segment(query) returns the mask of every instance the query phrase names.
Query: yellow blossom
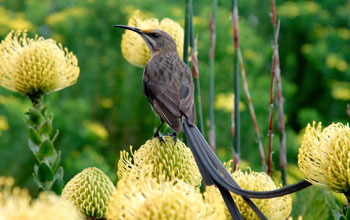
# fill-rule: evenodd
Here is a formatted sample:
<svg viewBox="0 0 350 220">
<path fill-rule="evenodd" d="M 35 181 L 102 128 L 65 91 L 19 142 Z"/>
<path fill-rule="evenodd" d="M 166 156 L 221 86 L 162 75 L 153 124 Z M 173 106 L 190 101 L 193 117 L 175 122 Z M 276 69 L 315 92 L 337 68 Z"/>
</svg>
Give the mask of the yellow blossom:
<svg viewBox="0 0 350 220">
<path fill-rule="evenodd" d="M 85 169 L 70 180 L 66 185 L 62 192 L 62 197 L 74 203 L 75 206 L 86 216 L 96 217 L 99 218 L 104 217 L 109 200 L 111 195 L 115 189 L 113 184 L 105 173 L 104 173 L 99 169 L 94 167 L 90 167 Z"/>
<path fill-rule="evenodd" d="M 219 93 L 216 98 L 215 101 L 214 105 L 215 109 L 222 110 L 226 112 L 231 112 L 232 110 L 234 98 L 234 94 L 232 93 Z M 239 109 L 240 111 L 244 111 L 246 108 L 245 104 L 241 101 L 240 101 L 239 105 Z"/>
<path fill-rule="evenodd" d="M 9 125 L 6 117 L 1 115 L 0 116 L 0 133 L 1 135 L 1 131 L 7 131 L 9 129 Z"/>
<path fill-rule="evenodd" d="M 15 12 L 13 12 L 2 7 L 0 7 L 0 35 L 4 35 L 5 34 L 10 30 L 33 29 L 35 29 L 34 25 L 28 20 L 25 17 L 23 13 Z"/>
<path fill-rule="evenodd" d="M 69 219 L 74 220 L 83 220 L 82 216 L 79 213 L 70 202 L 66 201 L 55 195 L 50 193 L 44 192 L 40 194 L 38 199 L 34 200 L 31 198 L 28 191 L 17 187 L 13 187 L 14 181 L 12 178 L 6 177 L 0 177 L 0 219 L 3 220 L 48 220 L 46 219 L 55 220 Z"/>
<path fill-rule="evenodd" d="M 45 39 L 37 36 L 33 39 L 28 38 L 26 31 L 22 32 L 17 32 L 11 31 L 0 44 L 0 86 L 13 91 L 19 92 L 20 94 L 29 96 L 37 94 L 60 90 L 73 84 L 76 82 L 79 75 L 79 70 L 77 58 L 73 54 L 51 39 Z"/>
<path fill-rule="evenodd" d="M 178 52 L 181 58 L 183 54 L 183 49 L 184 31 L 180 25 L 174 21 L 168 18 L 165 18 L 159 22 L 159 20 L 154 18 L 144 19 L 141 16 L 139 10 L 136 10 L 128 22 L 128 25 L 142 29 L 159 29 L 166 32 L 171 35 L 175 42 L 177 46 Z M 150 52 L 147 46 L 142 37 L 138 34 L 132 31 L 126 30 L 122 37 L 121 47 L 123 56 L 129 63 L 138 67 L 144 67 L 150 58 Z"/>
<path fill-rule="evenodd" d="M 286 196 L 268 199 L 251 199 L 267 218 L 271 220 L 275 220 L 286 219 L 289 215 L 291 211 L 292 203 L 292 198 L 288 195 Z M 252 172 L 254 171 L 247 172 L 243 172 L 239 170 L 232 173 L 232 176 L 243 189 L 255 191 L 267 191 L 274 190 L 278 188 L 269 176 L 264 173 Z M 215 208 L 218 209 L 217 212 L 222 211 L 226 212 L 226 219 L 231 219 L 230 215 L 222 199 L 218 190 L 215 187 L 211 186 L 206 188 L 206 192 L 204 193 L 205 201 L 210 204 Z M 245 220 L 256 220 L 260 219 L 254 212 L 246 203 L 242 197 L 232 193 L 231 194 L 241 214 Z M 230 166 L 230 162 L 229 162 L 227 166 Z"/>
<path fill-rule="evenodd" d="M 160 182 L 156 179 L 145 175 L 140 175 L 134 168 L 128 175 L 118 181 L 117 188 L 110 200 L 106 215 L 107 220 L 117 220 L 121 219 L 128 220 L 146 220 L 185 219 L 192 220 L 213 219 L 212 216 L 207 216 L 206 205 L 199 190 L 181 180 Z M 141 174 L 150 173 L 152 168 L 151 166 L 145 166 L 141 169 L 146 172 Z"/>
<path fill-rule="evenodd" d="M 320 122 L 316 127 L 316 122 L 313 122 L 312 127 L 309 123 L 306 128 L 303 141 L 299 150 L 298 159 L 298 164 L 307 181 L 308 181 L 314 185 L 323 188 L 328 188 L 337 192 L 345 193 L 350 191 L 350 128 L 348 124 L 344 125 L 340 123 L 334 123 L 322 130 L 322 126 Z"/>
<path fill-rule="evenodd" d="M 130 155 L 124 151 L 121 152 L 121 157 L 118 164 L 118 177 L 119 179 L 129 175 L 130 169 L 140 169 L 144 166 L 152 166 L 155 168 L 151 171 L 151 175 L 156 178 L 163 176 L 168 180 L 179 179 L 185 182 L 198 186 L 201 184 L 201 175 L 190 150 L 184 143 L 179 140 L 178 139 L 175 145 L 173 138 L 169 136 L 162 136 L 165 142 L 161 142 L 158 138 L 154 138 L 148 141 L 136 151 Z"/>
<path fill-rule="evenodd" d="M 89 14 L 89 10 L 85 8 L 81 7 L 72 7 L 68 8 L 58 12 L 50 14 L 46 19 L 47 26 L 55 27 L 65 24 L 70 21 L 67 20 L 78 19 L 86 16 Z"/>
<path fill-rule="evenodd" d="M 109 135 L 109 134 L 106 128 L 101 124 L 97 122 L 87 121 L 85 121 L 84 124 L 86 128 L 91 134 L 95 135 L 101 139 L 104 140 L 108 139 Z"/>
</svg>

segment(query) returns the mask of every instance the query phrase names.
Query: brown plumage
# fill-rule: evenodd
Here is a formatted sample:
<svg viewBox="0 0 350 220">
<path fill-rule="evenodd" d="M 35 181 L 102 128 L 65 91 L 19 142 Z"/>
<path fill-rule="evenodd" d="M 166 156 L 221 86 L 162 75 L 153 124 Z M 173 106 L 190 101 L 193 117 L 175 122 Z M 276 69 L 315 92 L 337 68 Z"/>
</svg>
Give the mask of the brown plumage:
<svg viewBox="0 0 350 220">
<path fill-rule="evenodd" d="M 188 117 L 190 125 L 194 125 L 195 117 L 195 111 L 193 99 L 193 89 L 194 91 L 192 76 L 191 72 L 188 67 L 179 57 L 176 51 L 161 51 L 152 55 L 144 70 L 143 77 L 143 91 L 155 111 L 160 117 L 162 121 L 167 123 L 177 134 L 182 130 L 182 116 Z M 176 44 L 173 41 L 171 43 Z"/>
</svg>

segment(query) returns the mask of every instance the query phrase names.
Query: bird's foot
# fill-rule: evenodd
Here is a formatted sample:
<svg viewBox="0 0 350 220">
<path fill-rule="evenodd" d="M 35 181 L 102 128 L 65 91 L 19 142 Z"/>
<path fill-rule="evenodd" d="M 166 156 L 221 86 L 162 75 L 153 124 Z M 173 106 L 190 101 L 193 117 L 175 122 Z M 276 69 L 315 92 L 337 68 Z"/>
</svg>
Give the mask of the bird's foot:
<svg viewBox="0 0 350 220">
<path fill-rule="evenodd" d="M 160 136 L 159 132 L 156 132 L 153 137 L 154 138 L 158 138 L 159 140 L 160 141 L 164 143 L 165 143 L 165 141 L 161 135 Z"/>
<path fill-rule="evenodd" d="M 173 134 L 167 134 L 167 136 L 169 136 L 173 138 L 174 142 L 174 144 L 176 144 L 178 139 L 177 136 L 176 132 L 171 133 Z"/>
</svg>

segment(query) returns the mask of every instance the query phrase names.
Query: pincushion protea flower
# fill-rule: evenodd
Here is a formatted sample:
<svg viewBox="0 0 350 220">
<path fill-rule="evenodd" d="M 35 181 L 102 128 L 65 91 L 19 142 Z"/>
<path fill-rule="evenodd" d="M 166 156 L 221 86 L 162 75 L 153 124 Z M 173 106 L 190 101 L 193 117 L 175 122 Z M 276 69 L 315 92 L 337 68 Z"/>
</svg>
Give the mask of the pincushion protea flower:
<svg viewBox="0 0 350 220">
<path fill-rule="evenodd" d="M 110 180 L 107 175 L 103 173 L 100 169 L 94 167 L 90 167 L 85 169 L 80 173 L 70 180 L 65 187 L 62 192 L 62 197 L 73 202 L 81 212 L 86 216 L 95 217 L 99 218 L 104 217 L 109 200 L 110 197 L 115 188 L 113 184 Z"/>
<path fill-rule="evenodd" d="M 53 194 L 43 192 L 40 194 L 38 199 L 32 200 L 27 190 L 22 189 L 15 187 L 13 187 L 14 181 L 12 178 L 6 177 L 0 177 L 0 219 L 3 220 L 48 220 L 48 219 L 53 220 L 71 219 L 74 220 L 83 220 L 83 218 L 71 203 Z"/>
<path fill-rule="evenodd" d="M 179 24 L 168 18 L 165 18 L 159 22 L 158 19 L 152 18 L 147 19 L 143 19 L 140 15 L 140 11 L 136 10 L 131 17 L 128 22 L 128 26 L 136 27 L 140 29 L 159 29 L 166 32 L 171 35 L 177 45 L 177 49 L 180 57 L 182 57 L 183 53 L 183 48 L 184 32 L 183 28 Z M 132 31 L 126 30 L 122 37 L 121 47 L 123 56 L 129 63 L 138 67 L 144 67 L 150 58 L 150 52 L 146 44 L 140 35 Z"/>
<path fill-rule="evenodd" d="M 121 157 L 118 163 L 118 175 L 119 179 L 127 176 L 131 169 L 140 170 L 144 166 L 150 165 L 153 166 L 150 175 L 156 178 L 163 176 L 167 180 L 172 180 L 176 178 L 193 185 L 198 186 L 201 184 L 201 176 L 198 168 L 195 162 L 193 155 L 188 147 L 184 143 L 178 140 L 175 145 L 173 138 L 169 136 L 163 136 L 164 142 L 162 142 L 157 138 L 150 139 L 138 150 L 133 153 L 131 158 L 125 151 L 121 151 Z"/>
<path fill-rule="evenodd" d="M 37 36 L 33 39 L 28 38 L 26 31 L 22 32 L 20 31 L 16 32 L 12 31 L 6 37 L 0 44 L 0 86 L 13 91 L 18 92 L 23 95 L 27 95 L 30 97 L 39 95 L 53 91 L 59 90 L 69 86 L 75 83 L 79 75 L 79 70 L 77 58 L 65 48 L 51 39 L 46 39 Z"/>
<path fill-rule="evenodd" d="M 303 141 L 299 150 L 298 159 L 298 164 L 307 181 L 308 181 L 314 185 L 323 188 L 328 188 L 337 192 L 349 194 L 350 190 L 350 128 L 348 124 L 344 125 L 340 123 L 334 123 L 322 130 L 322 126 L 319 122 L 317 126 L 314 121 L 311 127 L 310 123 L 307 125 Z"/>
<path fill-rule="evenodd" d="M 157 179 L 146 175 L 152 172 L 153 166 L 147 165 L 142 168 L 142 173 L 135 169 L 130 170 L 129 175 L 124 177 L 118 181 L 117 188 L 111 198 L 106 214 L 107 220 L 117 220 L 121 219 L 128 220 L 153 220 L 176 219 L 185 219 L 192 220 L 213 219 L 211 214 L 209 217 L 206 210 L 207 208 L 203 200 L 201 193 L 193 186 L 178 179 L 169 181 L 160 181 Z"/>
<path fill-rule="evenodd" d="M 268 219 L 276 220 L 285 219 L 288 217 L 291 211 L 292 203 L 291 197 L 288 195 L 286 196 L 268 199 L 251 199 Z M 243 189 L 255 191 L 268 191 L 277 189 L 276 185 L 269 176 L 264 173 L 252 172 L 254 171 L 247 172 L 243 172 L 239 170 L 232 173 L 232 176 Z M 232 219 L 222 199 L 218 190 L 212 186 L 206 188 L 204 195 L 206 203 L 211 204 L 213 208 L 218 210 L 216 212 L 224 211 L 226 214 L 226 219 Z M 231 194 L 240 212 L 244 219 L 249 220 L 256 220 L 260 219 L 254 212 L 246 203 L 242 197 L 232 193 Z M 228 165 L 231 163 L 229 161 Z"/>
</svg>

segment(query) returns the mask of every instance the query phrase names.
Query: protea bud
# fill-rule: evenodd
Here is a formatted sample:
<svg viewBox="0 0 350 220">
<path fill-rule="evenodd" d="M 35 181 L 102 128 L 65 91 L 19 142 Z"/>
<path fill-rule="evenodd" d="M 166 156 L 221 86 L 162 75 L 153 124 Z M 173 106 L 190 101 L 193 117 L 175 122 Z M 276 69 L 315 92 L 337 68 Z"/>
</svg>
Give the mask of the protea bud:
<svg viewBox="0 0 350 220">
<path fill-rule="evenodd" d="M 196 188 L 191 185 L 180 180 L 174 181 L 169 181 L 159 182 L 156 178 L 147 177 L 146 173 L 150 173 L 151 171 L 139 174 L 136 170 L 131 170 L 128 177 L 126 176 L 118 182 L 116 191 L 112 195 L 107 211 L 106 216 L 108 220 L 117 220 L 121 219 L 128 220 L 153 220 L 176 219 L 189 219 L 194 220 L 213 219 L 207 216 L 206 207 L 201 194 Z M 142 171 L 153 168 L 150 166 L 145 166 Z"/>
<path fill-rule="evenodd" d="M 48 219 L 53 220 L 71 219 L 72 220 L 83 220 L 83 218 L 80 214 L 71 203 L 53 194 L 47 192 L 43 192 L 39 195 L 38 199 L 32 200 L 27 190 L 21 189 L 17 187 L 13 187 L 14 182 L 12 178 L 4 177 L 0 177 L 0 219 L 3 220 L 48 220 Z"/>
<path fill-rule="evenodd" d="M 113 184 L 105 173 L 104 173 L 99 169 L 94 167 L 90 167 L 85 169 L 70 180 L 64 188 L 62 192 L 62 197 L 73 202 L 81 212 L 86 216 L 94 217 L 99 218 L 104 217 L 109 200 L 110 197 L 115 188 Z"/>
<path fill-rule="evenodd" d="M 156 178 L 163 177 L 167 180 L 179 179 L 190 184 L 197 186 L 201 185 L 201 176 L 191 151 L 184 143 L 178 140 L 175 145 L 175 143 L 172 137 L 168 136 L 163 136 L 164 142 L 163 142 L 156 138 L 149 140 L 136 151 L 132 154 L 132 158 L 130 158 L 129 154 L 124 151 L 121 152 L 121 157 L 118 164 L 118 177 L 120 179 L 127 175 L 130 169 L 134 169 L 141 170 L 145 166 L 152 166 L 153 168 L 150 175 Z"/>
<path fill-rule="evenodd" d="M 308 181 L 314 185 L 323 188 L 328 188 L 337 192 L 349 194 L 350 192 L 350 128 L 348 124 L 344 125 L 340 123 L 334 124 L 334 123 L 322 130 L 322 125 L 318 122 L 317 128 L 314 121 L 312 126 L 309 124 L 307 125 L 303 141 L 299 150 L 298 159 L 298 164 L 307 181 Z"/>
<path fill-rule="evenodd" d="M 51 39 L 45 39 L 37 36 L 33 39 L 28 38 L 26 32 L 17 32 L 11 31 L 0 44 L 0 86 L 10 90 L 18 92 L 23 95 L 27 95 L 30 97 L 41 94 L 59 90 L 69 86 L 75 83 L 79 75 L 79 70 L 77 58 L 65 48 Z"/>
<path fill-rule="evenodd" d="M 251 199 L 267 218 L 267 219 L 274 220 L 286 219 L 289 215 L 291 211 L 292 203 L 291 197 L 288 195 L 286 196 L 268 199 Z M 268 191 L 277 189 L 276 185 L 269 176 L 264 173 L 259 173 L 251 171 L 249 172 L 243 172 L 239 170 L 232 173 L 232 176 L 242 188 L 246 190 L 259 191 Z M 226 215 L 226 219 L 231 219 L 230 215 L 222 199 L 218 190 L 214 186 L 209 186 L 204 194 L 206 203 L 214 207 L 220 213 L 223 208 Z M 247 204 L 242 197 L 232 193 L 231 194 L 238 208 L 244 219 L 249 220 L 256 220 L 260 219 L 254 212 Z"/>
</svg>

